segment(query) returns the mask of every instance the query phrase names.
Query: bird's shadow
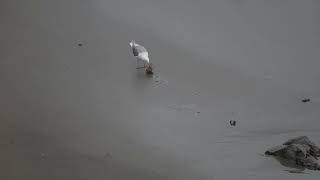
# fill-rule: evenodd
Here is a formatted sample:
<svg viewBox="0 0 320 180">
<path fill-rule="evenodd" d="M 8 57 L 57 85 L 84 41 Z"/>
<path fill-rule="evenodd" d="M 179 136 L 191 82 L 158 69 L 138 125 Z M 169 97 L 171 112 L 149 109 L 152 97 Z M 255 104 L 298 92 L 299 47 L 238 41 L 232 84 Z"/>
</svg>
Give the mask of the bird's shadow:
<svg viewBox="0 0 320 180">
<path fill-rule="evenodd" d="M 151 78 L 155 75 L 155 73 L 151 74 L 147 74 L 144 69 L 138 69 L 136 75 L 137 79 L 140 80 L 147 80 Z"/>
</svg>

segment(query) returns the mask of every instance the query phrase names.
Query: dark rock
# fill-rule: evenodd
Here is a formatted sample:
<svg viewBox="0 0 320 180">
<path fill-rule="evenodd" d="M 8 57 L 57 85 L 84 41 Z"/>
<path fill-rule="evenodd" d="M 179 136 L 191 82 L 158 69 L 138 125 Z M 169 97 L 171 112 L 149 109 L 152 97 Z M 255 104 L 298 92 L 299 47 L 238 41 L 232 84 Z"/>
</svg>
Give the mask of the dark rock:
<svg viewBox="0 0 320 180">
<path fill-rule="evenodd" d="M 309 151 L 311 155 L 317 158 L 318 157 L 320 157 L 320 149 L 319 147 L 314 144 L 316 143 L 311 142 L 308 137 L 304 136 L 301 136 L 293 139 L 291 139 L 284 143 L 282 144 L 285 145 L 297 144 L 306 145 L 309 149 Z"/>
<path fill-rule="evenodd" d="M 311 99 L 308 98 L 300 100 L 304 103 L 306 103 L 311 101 Z"/>
<path fill-rule="evenodd" d="M 234 120 L 230 120 L 229 122 L 231 126 L 236 126 L 236 121 Z"/>
<path fill-rule="evenodd" d="M 270 149 L 265 152 L 266 155 L 271 155 L 279 158 L 277 159 L 279 160 L 285 160 L 285 161 L 293 164 L 300 167 L 305 168 L 312 170 L 320 170 L 320 165 L 316 158 L 320 156 L 320 152 L 319 147 L 318 147 L 305 136 L 301 136 L 293 139 L 288 140 L 287 142 L 283 143 L 283 145 L 274 147 Z"/>
<path fill-rule="evenodd" d="M 278 146 L 276 146 L 269 149 L 264 153 L 267 155 L 272 155 L 277 156 L 278 153 L 286 147 L 287 146 L 280 145 Z"/>
</svg>

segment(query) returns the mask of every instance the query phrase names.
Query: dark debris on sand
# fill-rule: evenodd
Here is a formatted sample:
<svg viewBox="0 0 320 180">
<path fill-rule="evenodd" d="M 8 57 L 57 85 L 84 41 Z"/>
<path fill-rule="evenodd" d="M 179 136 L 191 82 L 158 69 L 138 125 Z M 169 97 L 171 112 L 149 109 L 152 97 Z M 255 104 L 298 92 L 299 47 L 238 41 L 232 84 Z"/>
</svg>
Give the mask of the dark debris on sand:
<svg viewBox="0 0 320 180">
<path fill-rule="evenodd" d="M 238 123 L 234 120 L 230 120 L 229 122 L 231 126 L 236 126 L 236 123 Z"/>
<path fill-rule="evenodd" d="M 271 148 L 264 153 L 267 155 L 271 155 L 277 157 L 280 162 L 285 162 L 288 164 L 297 166 L 311 170 L 320 170 L 320 165 L 318 161 L 318 159 L 320 156 L 320 148 L 317 146 L 311 141 L 310 141 L 308 137 L 304 136 L 300 136 L 293 139 L 291 139 L 279 146 L 274 146 L 276 147 Z"/>
<path fill-rule="evenodd" d="M 312 100 L 308 98 L 307 98 L 300 100 L 304 103 L 310 102 Z"/>
</svg>

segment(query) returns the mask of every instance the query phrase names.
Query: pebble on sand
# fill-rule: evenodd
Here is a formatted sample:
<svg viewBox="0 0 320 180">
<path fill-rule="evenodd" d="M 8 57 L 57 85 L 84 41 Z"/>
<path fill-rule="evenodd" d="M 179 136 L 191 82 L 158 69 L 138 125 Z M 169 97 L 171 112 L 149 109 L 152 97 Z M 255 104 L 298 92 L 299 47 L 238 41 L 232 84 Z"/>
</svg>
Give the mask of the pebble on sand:
<svg viewBox="0 0 320 180">
<path fill-rule="evenodd" d="M 310 102 L 312 100 L 308 98 L 307 98 L 300 100 L 304 103 Z"/>
<path fill-rule="evenodd" d="M 236 126 L 236 121 L 234 120 L 230 120 L 229 122 L 231 126 Z"/>
</svg>

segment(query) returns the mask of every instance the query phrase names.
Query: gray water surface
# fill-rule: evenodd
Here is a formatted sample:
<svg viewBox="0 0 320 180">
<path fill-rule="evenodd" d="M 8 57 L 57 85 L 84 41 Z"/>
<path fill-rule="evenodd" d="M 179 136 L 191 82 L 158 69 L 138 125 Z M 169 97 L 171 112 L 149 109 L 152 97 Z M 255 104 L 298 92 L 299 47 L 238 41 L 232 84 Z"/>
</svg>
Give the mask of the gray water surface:
<svg viewBox="0 0 320 180">
<path fill-rule="evenodd" d="M 265 150 L 295 136 L 306 135 L 320 146 L 320 39 L 319 2 L 310 0 L 255 1 L 251 0 L 207 0 L 189 1 L 177 0 L 167 1 L 133 0 L 54 0 L 5 0 L 0 3 L 0 179 L 29 180 L 126 180 L 186 180 L 271 179 L 276 180 L 319 179 L 320 175 L 318 171 L 306 171 L 302 174 L 294 174 L 274 159 L 263 155 Z M 128 45 L 132 39 L 145 46 L 148 50 L 156 72 L 152 78 L 135 69 L 136 62 Z M 229 126 L 229 120 L 237 120 L 237 127 Z M 311 103 L 301 103 L 302 98 L 311 98 Z"/>
</svg>

